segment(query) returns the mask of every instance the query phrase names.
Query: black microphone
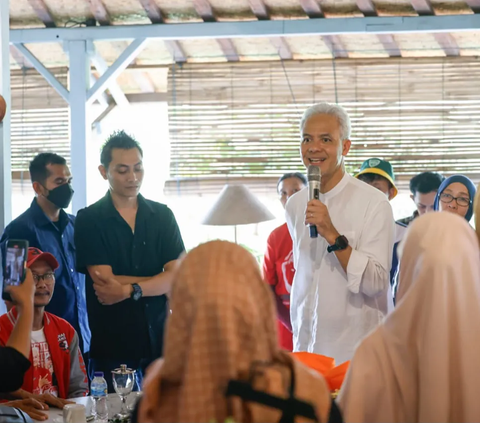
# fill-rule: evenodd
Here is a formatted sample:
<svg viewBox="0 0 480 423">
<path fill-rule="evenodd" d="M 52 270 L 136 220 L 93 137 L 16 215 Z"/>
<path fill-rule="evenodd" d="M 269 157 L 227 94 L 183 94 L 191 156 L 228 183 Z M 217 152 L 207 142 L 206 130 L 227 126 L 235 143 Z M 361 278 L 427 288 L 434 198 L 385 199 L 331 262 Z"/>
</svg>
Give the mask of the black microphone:
<svg viewBox="0 0 480 423">
<path fill-rule="evenodd" d="M 309 194 L 308 199 L 309 201 L 313 199 L 319 199 L 321 183 L 321 175 L 320 168 L 314 165 L 310 165 L 308 168 L 308 188 Z M 318 234 L 316 225 L 311 225 L 310 223 L 309 228 L 310 234 L 310 238 L 317 238 Z"/>
</svg>

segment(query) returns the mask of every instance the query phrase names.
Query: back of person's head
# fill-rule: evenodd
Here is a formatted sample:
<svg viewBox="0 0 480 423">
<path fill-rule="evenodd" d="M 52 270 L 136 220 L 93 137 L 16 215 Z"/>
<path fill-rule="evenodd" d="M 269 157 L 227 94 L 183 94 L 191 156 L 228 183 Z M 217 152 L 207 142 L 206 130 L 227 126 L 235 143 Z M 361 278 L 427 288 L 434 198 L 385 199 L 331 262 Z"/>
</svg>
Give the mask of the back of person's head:
<svg viewBox="0 0 480 423">
<path fill-rule="evenodd" d="M 429 171 L 418 174 L 411 179 L 409 184 L 412 195 L 414 195 L 418 192 L 422 194 L 426 194 L 435 191 L 437 191 L 441 184 L 445 178 L 444 176 L 436 172 L 431 172 Z"/>
<path fill-rule="evenodd" d="M 461 272 L 472 274 L 472 266 L 476 264 L 472 261 L 468 267 L 465 263 L 473 256 L 478 260 L 479 247 L 474 232 L 467 222 L 458 215 L 451 213 L 429 213 L 419 217 L 412 222 L 399 248 L 400 269 L 399 276 L 399 284 L 396 298 L 398 304 L 406 294 L 417 281 L 424 278 L 427 283 L 434 283 L 435 275 L 443 275 L 452 279 L 458 278 L 458 282 L 461 286 Z M 480 279 L 480 268 L 478 275 Z"/>
<path fill-rule="evenodd" d="M 251 382 L 254 389 L 282 396 L 286 395 L 292 377 L 292 369 L 301 368 L 301 377 L 295 378 L 294 396 L 303 387 L 303 400 L 312 400 L 311 405 L 323 404 L 321 420 L 328 416 L 330 397 L 325 382 L 320 376 L 312 375 L 302 364 L 294 362 L 293 358 L 279 349 L 276 328 L 276 311 L 272 293 L 267 284 L 263 281 L 258 263 L 248 251 L 238 245 L 224 241 L 212 241 L 194 248 L 179 263 L 173 280 L 170 304 L 172 311 L 167 323 L 164 345 L 164 360 L 156 363 L 148 378 L 155 383 L 146 383 L 140 413 L 142 421 L 153 422 L 213 421 L 222 422 L 233 417 L 234 421 L 267 422 L 279 421 L 281 414 L 280 410 L 250 401 L 242 401 L 239 397 L 227 398 L 226 391 L 231 381 Z M 260 385 L 254 386 L 258 376 Z"/>
<path fill-rule="evenodd" d="M 46 181 L 50 174 L 47 165 L 66 165 L 67 163 L 65 159 L 57 154 L 49 152 L 39 153 L 30 163 L 29 166 L 29 170 L 30 176 L 32 183 L 37 182 L 44 185 Z"/>
<path fill-rule="evenodd" d="M 349 115 L 343 107 L 338 104 L 323 102 L 312 105 L 307 109 L 306 109 L 301 119 L 300 124 L 300 130 L 301 134 L 307 120 L 313 116 L 324 114 L 329 115 L 335 116 L 337 118 L 341 131 L 340 129 L 341 141 L 345 140 L 350 139 L 351 131 L 351 123 Z"/>
<path fill-rule="evenodd" d="M 132 136 L 128 135 L 125 131 L 121 130 L 113 133 L 107 140 L 102 147 L 101 152 L 100 160 L 102 164 L 107 170 L 112 160 L 112 151 L 115 149 L 129 150 L 137 148 L 143 158 L 143 151 L 140 145 Z"/>
</svg>

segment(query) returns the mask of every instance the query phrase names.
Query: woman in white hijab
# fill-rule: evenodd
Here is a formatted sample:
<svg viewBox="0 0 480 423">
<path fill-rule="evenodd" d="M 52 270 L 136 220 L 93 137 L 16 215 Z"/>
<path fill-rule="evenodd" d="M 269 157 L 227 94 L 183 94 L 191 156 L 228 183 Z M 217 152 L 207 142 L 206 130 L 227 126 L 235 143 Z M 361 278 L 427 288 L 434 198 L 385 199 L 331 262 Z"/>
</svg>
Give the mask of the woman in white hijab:
<svg viewBox="0 0 480 423">
<path fill-rule="evenodd" d="M 416 219 L 411 225 L 401 248 L 400 280 L 395 311 L 375 330 L 361 342 L 356 351 L 338 400 L 346 422 L 480 422 L 480 401 L 478 397 L 480 390 L 480 253 L 477 237 L 465 220 L 456 215 L 448 213 L 430 213 Z"/>
</svg>

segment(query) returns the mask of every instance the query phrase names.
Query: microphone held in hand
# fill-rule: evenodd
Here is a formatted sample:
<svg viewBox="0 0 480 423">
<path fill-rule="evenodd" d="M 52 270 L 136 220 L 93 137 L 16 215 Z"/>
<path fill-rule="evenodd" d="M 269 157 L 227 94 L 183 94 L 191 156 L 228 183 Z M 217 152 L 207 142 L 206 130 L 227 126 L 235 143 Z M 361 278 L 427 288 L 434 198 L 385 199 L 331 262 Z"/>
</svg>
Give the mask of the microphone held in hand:
<svg viewBox="0 0 480 423">
<path fill-rule="evenodd" d="M 313 199 L 319 199 L 321 182 L 321 175 L 320 168 L 314 165 L 310 165 L 308 168 L 308 187 L 309 195 L 308 199 L 309 201 Z M 309 225 L 310 238 L 317 238 L 318 234 L 316 225 Z"/>
</svg>

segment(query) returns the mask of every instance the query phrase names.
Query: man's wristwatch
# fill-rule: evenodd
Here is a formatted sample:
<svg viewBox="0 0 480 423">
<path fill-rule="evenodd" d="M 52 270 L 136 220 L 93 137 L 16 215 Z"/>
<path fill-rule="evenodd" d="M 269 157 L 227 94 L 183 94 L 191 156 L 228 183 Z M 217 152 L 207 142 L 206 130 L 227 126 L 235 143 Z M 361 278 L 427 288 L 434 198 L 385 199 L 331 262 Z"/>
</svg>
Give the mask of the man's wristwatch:
<svg viewBox="0 0 480 423">
<path fill-rule="evenodd" d="M 334 244 L 327 247 L 327 251 L 330 253 L 331 252 L 343 250 L 347 248 L 349 244 L 348 240 L 345 236 L 341 235 L 337 237 Z"/>
<path fill-rule="evenodd" d="M 143 293 L 142 289 L 141 288 L 138 284 L 135 283 L 131 285 L 133 289 L 133 290 L 131 293 L 130 298 L 135 301 L 137 301 L 142 297 Z"/>
</svg>

